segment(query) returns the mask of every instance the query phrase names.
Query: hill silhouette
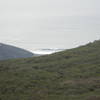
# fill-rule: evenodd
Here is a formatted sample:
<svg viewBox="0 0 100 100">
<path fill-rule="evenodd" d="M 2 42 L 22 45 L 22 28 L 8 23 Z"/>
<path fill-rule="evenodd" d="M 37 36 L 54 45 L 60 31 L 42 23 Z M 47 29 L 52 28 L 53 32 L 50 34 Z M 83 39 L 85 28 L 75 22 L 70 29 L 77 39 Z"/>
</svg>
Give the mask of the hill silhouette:
<svg viewBox="0 0 100 100">
<path fill-rule="evenodd" d="M 0 60 L 3 60 L 17 58 L 22 58 L 33 57 L 34 55 L 34 54 L 30 52 L 20 48 L 9 45 L 8 45 L 1 43 L 0 44 Z"/>
<path fill-rule="evenodd" d="M 95 41 L 95 42 L 87 44 L 87 45 L 72 49 L 57 53 L 51 55 L 47 55 L 38 57 L 27 58 L 23 59 L 18 59 L 3 61 L 0 62 L 0 99 L 3 100 L 100 100 L 100 41 Z"/>
</svg>

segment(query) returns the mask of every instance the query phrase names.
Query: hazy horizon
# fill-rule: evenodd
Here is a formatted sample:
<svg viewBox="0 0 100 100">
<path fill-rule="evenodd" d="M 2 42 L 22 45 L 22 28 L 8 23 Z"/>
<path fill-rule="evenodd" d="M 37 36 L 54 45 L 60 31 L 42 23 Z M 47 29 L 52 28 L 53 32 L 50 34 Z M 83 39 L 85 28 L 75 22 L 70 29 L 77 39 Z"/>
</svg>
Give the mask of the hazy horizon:
<svg viewBox="0 0 100 100">
<path fill-rule="evenodd" d="M 1 43 L 5 43 L 17 46 L 31 51 L 35 49 L 44 48 L 62 48 L 66 49 L 71 48 L 88 43 L 89 42 L 100 39 L 100 7 L 99 5 L 100 1 L 98 0 L 82 0 L 84 1 L 76 0 L 16 0 L 18 1 L 10 0 L 2 0 L 4 1 L 0 1 L 0 41 Z"/>
</svg>

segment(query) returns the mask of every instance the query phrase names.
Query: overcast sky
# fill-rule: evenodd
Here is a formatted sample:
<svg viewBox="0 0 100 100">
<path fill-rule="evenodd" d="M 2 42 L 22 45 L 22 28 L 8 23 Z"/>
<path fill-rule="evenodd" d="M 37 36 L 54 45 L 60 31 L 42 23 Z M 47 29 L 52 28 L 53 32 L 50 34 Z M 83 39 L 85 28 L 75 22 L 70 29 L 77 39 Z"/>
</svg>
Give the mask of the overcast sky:
<svg viewBox="0 0 100 100">
<path fill-rule="evenodd" d="M 96 39 L 100 39 L 100 0 L 0 0 L 0 42 L 10 44 L 21 47 L 26 49 L 31 50 L 39 48 L 70 48 L 87 43 L 87 42 L 92 41 Z"/>
</svg>

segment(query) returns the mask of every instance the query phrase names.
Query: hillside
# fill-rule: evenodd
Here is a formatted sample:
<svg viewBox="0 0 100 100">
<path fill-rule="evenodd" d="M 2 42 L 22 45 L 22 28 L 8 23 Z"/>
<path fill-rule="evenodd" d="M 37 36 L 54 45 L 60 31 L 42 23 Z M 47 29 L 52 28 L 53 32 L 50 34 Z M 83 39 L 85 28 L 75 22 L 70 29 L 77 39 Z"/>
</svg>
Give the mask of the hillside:
<svg viewBox="0 0 100 100">
<path fill-rule="evenodd" d="M 88 45 L 78 47 L 78 48 L 68 50 L 50 55 L 23 59 L 18 59 L 3 61 L 0 62 L 0 100 L 100 100 L 100 41 L 95 41 L 95 42 L 87 44 Z"/>
<path fill-rule="evenodd" d="M 34 55 L 34 54 L 30 52 L 20 48 L 9 45 L 8 45 L 1 43 L 0 44 L 0 60 L 3 60 L 17 58 L 22 58 L 33 57 Z"/>
</svg>

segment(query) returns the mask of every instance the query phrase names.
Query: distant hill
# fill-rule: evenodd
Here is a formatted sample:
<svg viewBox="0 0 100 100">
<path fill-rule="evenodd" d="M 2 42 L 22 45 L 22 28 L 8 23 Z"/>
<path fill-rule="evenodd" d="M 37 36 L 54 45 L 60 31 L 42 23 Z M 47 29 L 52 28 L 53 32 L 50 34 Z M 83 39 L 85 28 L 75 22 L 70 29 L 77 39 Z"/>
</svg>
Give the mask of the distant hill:
<svg viewBox="0 0 100 100">
<path fill-rule="evenodd" d="M 0 100 L 100 100 L 100 41 L 95 41 L 95 42 L 87 44 L 88 45 L 78 47 L 78 48 L 68 50 L 49 55 L 37 57 L 10 60 L 6 61 L 1 61 L 0 64 Z"/>
<path fill-rule="evenodd" d="M 0 60 L 3 60 L 17 58 L 22 58 L 33 57 L 34 55 L 34 54 L 30 52 L 20 48 L 9 45 L 8 45 L 1 43 L 0 44 Z"/>
</svg>

